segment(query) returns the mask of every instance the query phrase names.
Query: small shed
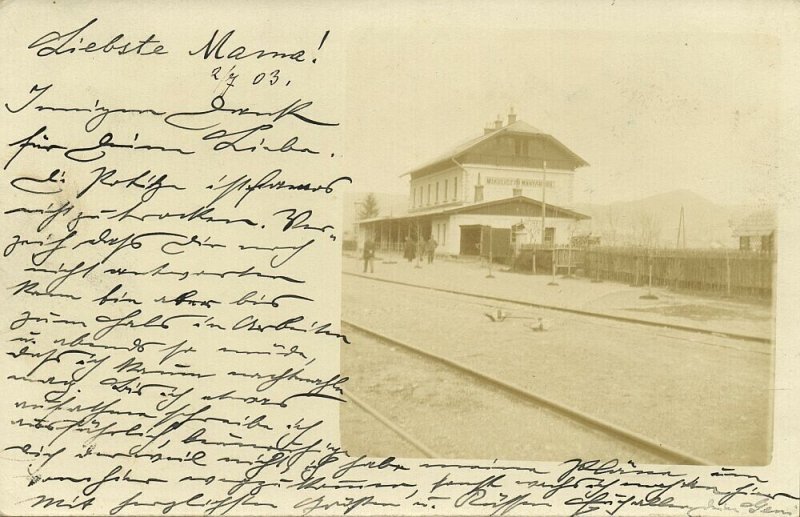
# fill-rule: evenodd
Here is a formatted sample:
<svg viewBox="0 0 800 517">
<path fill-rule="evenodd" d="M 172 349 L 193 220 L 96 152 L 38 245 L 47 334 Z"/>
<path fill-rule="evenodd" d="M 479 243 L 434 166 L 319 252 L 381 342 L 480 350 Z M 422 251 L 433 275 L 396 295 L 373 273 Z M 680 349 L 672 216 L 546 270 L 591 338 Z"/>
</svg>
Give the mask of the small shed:
<svg viewBox="0 0 800 517">
<path fill-rule="evenodd" d="M 739 240 L 739 250 L 746 251 L 772 252 L 774 248 L 774 239 L 776 228 L 776 218 L 775 211 L 771 209 L 763 209 L 748 215 L 733 228 L 733 236 Z"/>
</svg>

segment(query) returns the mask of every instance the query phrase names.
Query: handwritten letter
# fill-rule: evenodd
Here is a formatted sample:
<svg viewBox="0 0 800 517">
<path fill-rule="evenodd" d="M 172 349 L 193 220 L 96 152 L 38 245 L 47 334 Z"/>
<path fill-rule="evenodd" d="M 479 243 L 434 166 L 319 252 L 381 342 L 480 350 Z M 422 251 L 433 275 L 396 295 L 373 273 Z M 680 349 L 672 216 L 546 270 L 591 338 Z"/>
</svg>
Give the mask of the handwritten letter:
<svg viewBox="0 0 800 517">
<path fill-rule="evenodd" d="M 224 513 L 233 509 L 253 513 L 276 507 L 274 493 L 297 479 L 297 469 L 335 448 L 337 408 L 344 380 L 338 373 L 338 286 L 336 197 L 351 180 L 338 171 L 340 114 L 329 92 L 337 89 L 336 34 L 323 27 L 286 32 L 277 18 L 268 29 L 244 30 L 221 22 L 180 38 L 169 24 L 144 25 L 111 15 L 88 15 L 32 23 L 3 41 L 15 72 L 3 96 L 2 216 L 4 289 L 3 416 L 4 497 L 15 494 L 4 508 L 23 513 L 83 512 L 96 513 Z"/>
</svg>

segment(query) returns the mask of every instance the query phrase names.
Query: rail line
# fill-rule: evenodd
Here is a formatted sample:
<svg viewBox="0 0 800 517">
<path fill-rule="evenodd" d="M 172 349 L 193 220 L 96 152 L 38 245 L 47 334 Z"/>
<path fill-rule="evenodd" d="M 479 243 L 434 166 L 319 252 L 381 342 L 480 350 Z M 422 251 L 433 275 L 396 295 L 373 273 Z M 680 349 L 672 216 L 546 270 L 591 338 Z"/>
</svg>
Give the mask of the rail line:
<svg viewBox="0 0 800 517">
<path fill-rule="evenodd" d="M 344 272 L 342 274 L 375 281 L 432 291 L 488 300 L 562 312 L 595 318 L 617 321 L 632 324 L 691 332 L 767 344 L 771 344 L 772 340 L 768 338 L 702 328 L 663 322 L 658 322 L 598 312 L 526 301 L 467 292 L 450 289 L 420 285 L 408 282 L 380 278 L 349 272 Z"/>
<path fill-rule="evenodd" d="M 444 365 L 528 402 L 532 402 L 591 430 L 602 432 L 620 442 L 648 451 L 666 459 L 678 460 L 674 463 L 698 465 L 714 465 L 711 461 L 679 450 L 591 415 L 497 378 L 475 370 L 461 363 L 398 340 L 352 322 L 342 319 L 342 325 L 375 339 L 398 347 L 417 355 Z M 373 408 L 369 409 L 355 401 L 360 406 L 413 445 L 427 454 L 432 452 L 421 447 L 418 441 L 412 441 L 406 438 L 407 434 L 392 424 L 389 419 Z"/>
<path fill-rule="evenodd" d="M 440 458 L 442 455 L 434 451 L 419 440 L 415 438 L 404 429 L 397 425 L 381 412 L 379 410 L 368 404 L 359 397 L 355 396 L 351 390 L 344 389 L 343 391 L 348 400 L 352 402 L 381 423 L 405 441 L 420 451 L 428 458 Z"/>
</svg>

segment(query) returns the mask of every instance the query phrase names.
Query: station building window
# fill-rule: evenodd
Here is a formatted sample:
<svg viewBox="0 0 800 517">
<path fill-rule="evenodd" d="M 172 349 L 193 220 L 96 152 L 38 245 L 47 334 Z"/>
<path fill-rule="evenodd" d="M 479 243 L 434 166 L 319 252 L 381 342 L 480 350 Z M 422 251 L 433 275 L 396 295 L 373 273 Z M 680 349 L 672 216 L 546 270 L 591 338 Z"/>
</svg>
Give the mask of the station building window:
<svg viewBox="0 0 800 517">
<path fill-rule="evenodd" d="M 555 238 L 555 228 L 551 227 L 546 227 L 545 230 L 544 240 L 544 244 L 552 246 L 554 244 Z"/>
<path fill-rule="evenodd" d="M 446 178 L 444 181 L 444 185 L 443 200 L 446 202 L 448 198 L 448 181 Z"/>
<path fill-rule="evenodd" d="M 741 236 L 740 239 L 740 247 L 739 245 L 740 250 L 746 250 L 744 251 L 750 250 L 750 237 L 748 236 Z"/>
<path fill-rule="evenodd" d="M 435 203 L 439 204 L 439 190 L 440 182 L 437 181 L 436 185 L 435 186 Z"/>
<path fill-rule="evenodd" d="M 760 250 L 763 252 L 771 252 L 773 245 L 773 233 L 768 235 L 761 236 L 761 246 Z"/>
<path fill-rule="evenodd" d="M 427 187 L 427 204 L 430 205 L 431 203 L 431 184 L 428 184 Z"/>
<path fill-rule="evenodd" d="M 528 140 L 522 139 L 516 139 L 515 144 L 515 154 L 518 156 L 528 156 Z"/>
<path fill-rule="evenodd" d="M 476 185 L 475 188 L 475 196 L 474 201 L 477 202 L 482 202 L 484 197 L 484 186 L 482 185 Z"/>
<path fill-rule="evenodd" d="M 454 190 L 453 195 L 453 200 L 457 200 L 458 198 L 458 176 L 454 177 L 453 190 Z"/>
</svg>

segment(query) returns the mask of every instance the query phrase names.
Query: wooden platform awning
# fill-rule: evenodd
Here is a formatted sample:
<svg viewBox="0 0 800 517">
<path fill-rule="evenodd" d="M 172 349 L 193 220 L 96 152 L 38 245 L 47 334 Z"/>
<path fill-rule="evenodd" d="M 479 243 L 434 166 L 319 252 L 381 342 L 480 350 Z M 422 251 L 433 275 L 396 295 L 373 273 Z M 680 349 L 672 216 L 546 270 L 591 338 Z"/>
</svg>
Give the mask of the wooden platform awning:
<svg viewBox="0 0 800 517">
<path fill-rule="evenodd" d="M 358 221 L 358 224 L 377 224 L 391 222 L 414 222 L 429 221 L 434 218 L 443 217 L 459 214 L 474 214 L 500 216 L 533 217 L 541 217 L 542 202 L 525 196 L 515 196 L 513 197 L 480 203 L 470 204 L 453 208 L 415 214 L 411 214 L 395 217 L 380 217 Z M 554 205 L 546 204 L 546 217 L 579 220 L 591 219 L 587 215 Z"/>
<path fill-rule="evenodd" d="M 442 215 L 467 214 L 503 215 L 525 217 L 542 217 L 542 202 L 525 196 L 515 196 L 510 198 L 468 205 L 440 212 Z M 568 209 L 553 205 L 545 204 L 546 210 L 546 217 L 563 218 L 578 220 L 590 219 L 589 216 Z"/>
</svg>

